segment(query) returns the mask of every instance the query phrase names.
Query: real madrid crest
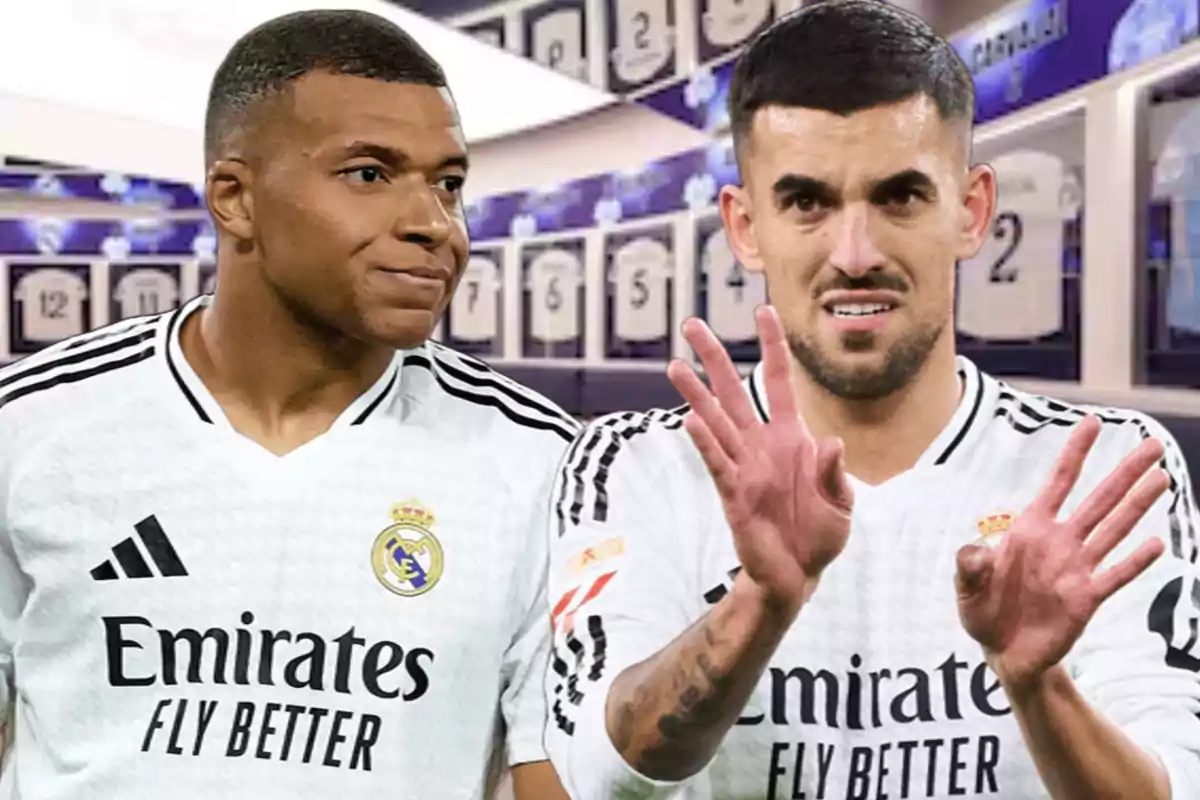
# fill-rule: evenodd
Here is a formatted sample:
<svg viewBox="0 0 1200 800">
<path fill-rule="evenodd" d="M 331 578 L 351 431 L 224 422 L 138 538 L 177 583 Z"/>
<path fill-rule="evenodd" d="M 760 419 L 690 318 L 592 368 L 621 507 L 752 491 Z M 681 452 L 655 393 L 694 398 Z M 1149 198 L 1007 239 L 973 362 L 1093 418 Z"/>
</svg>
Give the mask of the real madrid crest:
<svg viewBox="0 0 1200 800">
<path fill-rule="evenodd" d="M 378 534 L 372 548 L 371 560 L 375 575 L 384 586 L 395 594 L 409 597 L 424 594 L 436 585 L 443 572 L 443 549 L 431 530 L 436 520 L 433 513 L 414 499 L 393 506 L 391 512 L 393 523 Z"/>
<path fill-rule="evenodd" d="M 1015 520 L 1015 515 L 1011 513 L 995 513 L 979 519 L 976 524 L 979 537 L 973 544 L 994 548 L 999 546 L 1004 536 L 1011 528 Z"/>
</svg>

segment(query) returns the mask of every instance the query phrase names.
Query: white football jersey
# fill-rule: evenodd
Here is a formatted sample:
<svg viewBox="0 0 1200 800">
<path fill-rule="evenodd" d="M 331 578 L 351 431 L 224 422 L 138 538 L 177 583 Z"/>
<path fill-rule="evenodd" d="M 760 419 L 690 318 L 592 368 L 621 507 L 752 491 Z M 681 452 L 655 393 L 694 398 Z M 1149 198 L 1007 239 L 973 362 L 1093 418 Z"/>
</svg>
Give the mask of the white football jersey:
<svg viewBox="0 0 1200 800">
<path fill-rule="evenodd" d="M 609 278 L 614 289 L 614 332 L 617 338 L 630 342 L 656 341 L 668 336 L 669 280 L 672 274 L 672 254 L 662 242 L 650 237 L 640 237 L 621 246 L 613 255 Z"/>
<path fill-rule="evenodd" d="M 1171 211 L 1171 254 L 1166 313 L 1168 326 L 1179 330 L 1200 333 L 1200 105 L 1177 122 L 1157 159 L 1154 176 L 1155 196 L 1169 203 Z"/>
<path fill-rule="evenodd" d="M 701 254 L 701 265 L 705 278 L 707 304 L 706 321 L 720 340 L 726 343 L 738 343 L 755 339 L 757 335 L 754 314 L 755 309 L 767 301 L 766 281 L 762 274 L 749 272 L 737 262 L 723 228 L 719 228 L 706 241 Z"/>
<path fill-rule="evenodd" d="M 10 778 L 14 798 L 196 798 L 487 798 L 502 766 L 545 759 L 543 676 L 549 644 L 545 583 L 549 483 L 577 426 L 554 405 L 475 360 L 431 343 L 398 354 L 387 371 L 318 438 L 285 456 L 273 455 L 234 430 L 180 352 L 179 323 L 209 299 L 200 297 L 170 315 L 130 320 L 73 340 L 0 371 L 0 476 L 7 499 L 0 512 L 0 709 L 14 702 L 15 750 Z"/>
<path fill-rule="evenodd" d="M 22 304 L 21 318 L 22 337 L 29 342 L 56 342 L 82 333 L 85 329 L 83 302 L 88 296 L 87 283 L 75 273 L 64 269 L 46 267 L 27 274 L 19 280 L 15 288 L 14 298 Z"/>
<path fill-rule="evenodd" d="M 1167 323 L 1171 328 L 1200 334 L 1200 193 L 1195 197 L 1177 197 L 1172 202 L 1172 253 L 1167 296 Z"/>
<path fill-rule="evenodd" d="M 991 340 L 1018 340 L 1035 339 L 1058 332 L 1063 328 L 1062 297 L 1064 223 L 1076 214 L 1075 197 L 1062 160 L 1053 155 L 1029 151 L 1006 155 L 993 162 L 998 182 L 998 207 L 991 233 L 976 257 L 962 263 L 959 272 L 957 330 L 969 336 Z"/>
<path fill-rule="evenodd" d="M 1200 26 L 1200 6 L 1193 0 L 1134 0 L 1115 26 L 1109 46 L 1109 71 L 1114 72 L 1133 67 L 1176 50 L 1194 36 Z"/>
<path fill-rule="evenodd" d="M 614 70 L 619 79 L 630 84 L 638 84 L 647 81 L 666 65 L 673 54 L 671 31 L 669 23 L 669 0 L 617 0 L 614 9 L 617 37 L 617 45 L 612 54 Z"/>
<path fill-rule="evenodd" d="M 711 44 L 719 46 L 734 46 L 744 41 L 761 25 L 767 21 L 772 9 L 771 0 L 705 0 L 702 22 L 705 37 Z"/>
<path fill-rule="evenodd" d="M 548 343 L 572 341 L 582 334 L 580 327 L 579 287 L 583 284 L 584 276 L 583 266 L 576 254 L 567 250 L 554 248 L 544 251 L 535 257 L 528 267 L 526 287 L 530 294 L 531 315 L 530 324 L 530 334 L 534 339 Z"/>
<path fill-rule="evenodd" d="M 959 360 L 963 397 L 957 413 L 913 469 L 875 487 L 851 479 L 856 497 L 849 540 L 771 659 L 753 695 L 707 768 L 680 783 L 652 783 L 627 766 L 606 734 L 604 706 L 611 682 L 620 672 L 658 652 L 726 596 L 740 565 L 718 493 L 682 422 L 685 409 L 613 415 L 588 425 L 561 469 L 552 524 L 550 595 L 556 644 L 547 686 L 552 707 L 546 747 L 574 800 L 606 800 L 616 796 L 697 800 L 819 798 L 949 798 L 959 796 L 1020 800 L 1048 798 L 999 682 L 958 619 L 954 581 L 956 552 L 966 544 L 999 535 L 1038 492 L 1084 410 L 1015 390 Z M 1164 440 L 1171 488 L 1110 559 L 1122 558 L 1151 535 L 1164 538 L 1168 551 L 1156 564 L 1102 606 L 1066 660 L 1068 671 L 1092 706 L 1166 766 L 1175 800 L 1200 797 L 1200 649 L 1194 633 L 1200 616 L 1200 574 L 1195 565 L 1200 524 L 1184 460 L 1165 428 L 1138 412 L 1098 408 L 1104 428 L 1063 515 L 1067 515 L 1148 435 Z M 760 365 L 746 382 L 760 419 L 767 413 Z"/>
<path fill-rule="evenodd" d="M 493 260 L 484 256 L 474 255 L 469 259 L 450 307 L 451 330 L 455 339 L 468 342 L 488 341 L 499 337 L 498 292 L 501 285 L 499 268 Z"/>
<path fill-rule="evenodd" d="M 169 274 L 157 269 L 142 268 L 129 270 L 118 282 L 114 290 L 113 297 L 119 307 L 122 319 L 138 316 L 146 316 L 160 313 L 174 308 L 179 300 L 179 288 L 177 279 Z"/>
<path fill-rule="evenodd" d="M 531 53 L 534 61 L 556 71 L 581 80 L 586 78 L 586 63 L 584 56 L 583 23 L 582 10 L 577 8 L 565 8 L 540 16 L 531 28 Z"/>
</svg>

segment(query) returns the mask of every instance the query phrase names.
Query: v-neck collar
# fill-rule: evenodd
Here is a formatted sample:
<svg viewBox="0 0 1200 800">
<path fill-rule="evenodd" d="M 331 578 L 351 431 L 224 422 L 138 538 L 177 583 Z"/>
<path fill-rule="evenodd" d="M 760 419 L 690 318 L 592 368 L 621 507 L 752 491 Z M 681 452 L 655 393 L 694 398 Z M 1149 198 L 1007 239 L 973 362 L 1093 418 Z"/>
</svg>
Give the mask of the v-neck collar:
<svg viewBox="0 0 1200 800">
<path fill-rule="evenodd" d="M 948 423 L 914 465 L 915 469 L 945 465 L 952 460 L 953 456 L 965 448 L 965 443 L 986 421 L 981 416 L 988 380 L 975 364 L 963 356 L 957 356 L 957 372 L 962 390 L 958 406 Z M 745 382 L 755 413 L 761 421 L 769 421 L 769 413 L 763 375 L 763 364 L 758 362 Z"/>
<path fill-rule="evenodd" d="M 193 299 L 169 316 L 165 332 L 166 344 L 161 350 L 168 371 L 192 414 L 200 423 L 231 431 L 234 429 L 224 411 L 195 372 L 185 357 L 181 345 L 180 333 L 184 320 L 194 312 L 209 305 L 212 299 L 210 295 L 204 295 Z M 341 428 L 362 425 L 374 416 L 398 389 L 403 360 L 399 351 L 389 366 L 373 384 L 344 410 L 321 438 Z"/>
</svg>

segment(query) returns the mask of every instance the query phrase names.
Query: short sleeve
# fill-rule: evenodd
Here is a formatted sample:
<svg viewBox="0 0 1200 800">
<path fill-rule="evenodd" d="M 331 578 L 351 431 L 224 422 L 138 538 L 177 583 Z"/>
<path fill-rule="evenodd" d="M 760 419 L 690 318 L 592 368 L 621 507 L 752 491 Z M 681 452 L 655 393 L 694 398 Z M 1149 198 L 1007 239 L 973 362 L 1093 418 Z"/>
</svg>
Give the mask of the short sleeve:
<svg viewBox="0 0 1200 800">
<path fill-rule="evenodd" d="M 12 652 L 15 640 L 15 630 L 23 604 L 20 591 L 21 581 L 10 545 L 5 536 L 0 543 L 0 728 L 7 724 L 14 696 Z"/>
<path fill-rule="evenodd" d="M 550 711 L 546 746 L 557 771 L 575 800 L 606 800 L 611 797 L 668 798 L 692 797 L 687 786 L 654 781 L 639 774 L 626 763 L 608 736 L 604 710 L 610 685 L 622 671 L 660 651 L 697 618 L 687 585 L 678 532 L 696 530 L 689 514 L 695 499 L 681 496 L 688 481 L 679 479 L 679 462 L 671 448 L 682 420 L 682 412 L 654 412 L 604 418 L 589 426 L 572 445 L 555 486 L 551 528 L 550 591 L 553 649 L 546 687 Z"/>
<path fill-rule="evenodd" d="M 28 587 L 20 568 L 7 520 L 6 504 L 2 501 L 7 490 L 5 480 L 0 482 L 0 728 L 6 727 L 10 721 L 15 695 L 15 684 L 13 654 L 17 633 L 17 628 L 24 609 Z"/>
<path fill-rule="evenodd" d="M 1110 567 L 1153 536 L 1163 539 L 1167 551 L 1153 566 L 1102 605 L 1068 659 L 1068 666 L 1082 694 L 1144 750 L 1158 758 L 1170 776 L 1173 800 L 1189 800 L 1200 796 L 1200 642 L 1200 571 L 1197 567 L 1200 523 L 1187 465 L 1173 437 L 1157 421 L 1138 416 L 1105 433 L 1090 455 L 1073 503 L 1077 504 L 1146 437 L 1162 440 L 1166 450 L 1162 465 L 1170 478 L 1170 487 L 1129 536 L 1100 567 Z"/>
<path fill-rule="evenodd" d="M 530 543 L 527 574 L 530 582 L 522 607 L 521 623 L 504 657 L 502 669 L 501 711 L 506 727 L 506 757 L 508 766 L 548 760 L 543 741 L 547 708 L 544 692 L 544 680 L 550 652 L 550 626 L 547 611 L 547 521 L 549 510 L 550 486 L 557 469 L 548 471 L 533 502 L 533 512 L 522 522 L 530 527 L 525 540 Z"/>
</svg>

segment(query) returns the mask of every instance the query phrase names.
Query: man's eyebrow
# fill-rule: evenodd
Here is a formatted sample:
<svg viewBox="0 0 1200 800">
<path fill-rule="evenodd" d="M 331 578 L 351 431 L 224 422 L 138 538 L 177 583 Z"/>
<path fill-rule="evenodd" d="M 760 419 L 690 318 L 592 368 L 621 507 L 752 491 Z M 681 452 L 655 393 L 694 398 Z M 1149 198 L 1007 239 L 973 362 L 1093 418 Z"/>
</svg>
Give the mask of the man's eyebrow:
<svg viewBox="0 0 1200 800">
<path fill-rule="evenodd" d="M 796 195 L 810 196 L 827 203 L 837 202 L 840 194 L 835 187 L 824 181 L 810 176 L 788 172 L 776 180 L 772 188 L 772 192 L 776 197 L 781 199 Z"/>
<path fill-rule="evenodd" d="M 411 156 L 399 149 L 367 141 L 353 141 L 342 150 L 344 157 L 356 157 L 363 156 L 373 158 L 393 168 L 401 168 L 412 162 Z M 449 169 L 459 169 L 465 172 L 469 170 L 469 159 L 466 154 L 458 153 L 444 157 L 435 167 L 435 171 L 441 171 Z"/>
<path fill-rule="evenodd" d="M 905 191 L 927 195 L 936 194 L 936 183 L 931 176 L 917 169 L 907 169 L 882 179 L 873 184 L 869 193 L 870 198 L 875 201 L 895 196 L 898 192 Z"/>
</svg>

